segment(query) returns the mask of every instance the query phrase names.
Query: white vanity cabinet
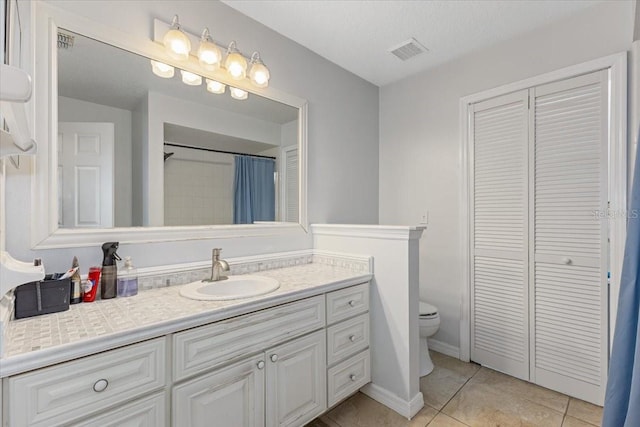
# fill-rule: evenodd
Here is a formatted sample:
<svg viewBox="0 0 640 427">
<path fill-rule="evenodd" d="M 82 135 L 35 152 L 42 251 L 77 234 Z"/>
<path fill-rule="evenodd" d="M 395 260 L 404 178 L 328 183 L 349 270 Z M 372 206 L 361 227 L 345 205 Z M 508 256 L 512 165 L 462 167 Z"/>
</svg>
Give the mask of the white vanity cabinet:
<svg viewBox="0 0 640 427">
<path fill-rule="evenodd" d="M 370 370 L 369 331 L 369 284 L 366 283 L 326 294 L 327 306 L 327 360 L 328 364 L 327 377 L 327 384 L 328 406 L 331 407 L 358 390 L 363 386 L 371 381 Z"/>
<path fill-rule="evenodd" d="M 10 377 L 7 382 L 6 405 L 8 409 L 5 415 L 7 427 L 50 427 L 70 424 L 109 408 L 126 404 L 153 391 L 161 390 L 165 385 L 166 378 L 165 345 L 165 337 L 152 340 L 34 371 Z M 140 414 L 131 414 L 135 418 L 140 418 Z"/>
<path fill-rule="evenodd" d="M 108 426 L 198 427 L 214 425 L 220 427 L 301 427 L 326 411 L 328 407 L 349 396 L 370 380 L 369 355 L 369 284 L 365 283 L 274 306 L 97 354 L 3 379 L 3 427 Z"/>
<path fill-rule="evenodd" d="M 222 321 L 175 334 L 173 338 L 174 350 L 173 372 L 176 383 L 198 374 L 194 379 L 175 385 L 172 392 L 173 426 L 209 426 L 213 418 L 220 427 L 285 426 L 298 426 L 310 421 L 326 409 L 326 357 L 325 306 L 324 295 L 309 298 Z"/>
</svg>

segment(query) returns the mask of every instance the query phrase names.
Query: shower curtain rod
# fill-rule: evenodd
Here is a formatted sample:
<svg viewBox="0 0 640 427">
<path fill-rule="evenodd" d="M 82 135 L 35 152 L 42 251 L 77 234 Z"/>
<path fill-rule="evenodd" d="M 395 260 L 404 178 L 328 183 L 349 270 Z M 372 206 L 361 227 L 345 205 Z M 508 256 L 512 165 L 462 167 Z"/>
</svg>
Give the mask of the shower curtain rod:
<svg viewBox="0 0 640 427">
<path fill-rule="evenodd" d="M 253 154 L 249 154 L 237 152 L 228 151 L 212 149 L 208 148 L 193 146 L 186 145 L 167 142 L 163 142 L 165 146 L 170 146 L 204 151 L 221 153 L 235 155 L 249 156 L 251 157 L 266 158 L 276 160 L 276 157 Z"/>
</svg>

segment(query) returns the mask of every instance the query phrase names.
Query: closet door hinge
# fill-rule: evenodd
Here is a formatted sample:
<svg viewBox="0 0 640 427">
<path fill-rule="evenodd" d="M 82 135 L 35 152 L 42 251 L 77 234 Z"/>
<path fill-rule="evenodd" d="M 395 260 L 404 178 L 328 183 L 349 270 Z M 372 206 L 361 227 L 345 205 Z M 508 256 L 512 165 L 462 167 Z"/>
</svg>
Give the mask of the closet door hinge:
<svg viewBox="0 0 640 427">
<path fill-rule="evenodd" d="M 531 107 L 531 96 L 529 93 L 528 95 L 527 107 L 530 111 Z"/>
</svg>

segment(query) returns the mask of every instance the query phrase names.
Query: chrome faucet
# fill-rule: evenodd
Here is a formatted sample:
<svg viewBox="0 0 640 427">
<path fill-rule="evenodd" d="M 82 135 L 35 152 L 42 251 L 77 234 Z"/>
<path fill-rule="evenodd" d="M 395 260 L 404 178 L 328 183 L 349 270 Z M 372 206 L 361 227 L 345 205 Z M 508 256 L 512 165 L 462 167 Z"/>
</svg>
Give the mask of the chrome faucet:
<svg viewBox="0 0 640 427">
<path fill-rule="evenodd" d="M 226 260 L 220 259 L 220 255 L 222 250 L 221 248 L 214 248 L 212 252 L 212 269 L 211 278 L 207 281 L 213 282 L 217 281 L 226 280 L 228 277 L 224 275 L 221 275 L 221 272 L 228 272 L 230 269 L 229 265 Z"/>
</svg>

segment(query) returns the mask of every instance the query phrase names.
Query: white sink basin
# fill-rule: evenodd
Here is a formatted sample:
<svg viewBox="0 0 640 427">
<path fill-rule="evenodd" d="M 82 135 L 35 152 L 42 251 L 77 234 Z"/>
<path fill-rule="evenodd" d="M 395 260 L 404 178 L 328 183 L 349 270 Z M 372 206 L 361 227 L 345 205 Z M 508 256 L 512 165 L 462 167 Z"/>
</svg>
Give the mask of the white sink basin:
<svg viewBox="0 0 640 427">
<path fill-rule="evenodd" d="M 268 277 L 248 275 L 241 275 L 239 276 L 230 276 L 224 280 L 214 282 L 204 281 L 193 282 L 183 286 L 179 293 L 184 297 L 197 300 L 229 300 L 247 298 L 266 294 L 274 291 L 278 289 L 280 285 L 278 281 Z"/>
</svg>

